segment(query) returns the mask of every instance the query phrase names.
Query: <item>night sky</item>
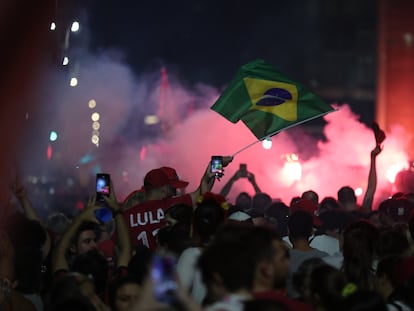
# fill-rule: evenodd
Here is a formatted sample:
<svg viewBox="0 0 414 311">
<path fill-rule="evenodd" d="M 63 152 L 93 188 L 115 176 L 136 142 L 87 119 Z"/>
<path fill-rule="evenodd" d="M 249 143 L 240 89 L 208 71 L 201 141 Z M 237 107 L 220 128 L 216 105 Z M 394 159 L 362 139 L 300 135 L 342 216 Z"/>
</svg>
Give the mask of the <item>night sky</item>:
<svg viewBox="0 0 414 311">
<path fill-rule="evenodd" d="M 376 1 L 311 0 L 293 1 L 251 1 L 237 0 L 219 1 L 164 1 L 161 6 L 158 2 L 148 1 L 91 1 L 85 8 L 89 30 L 89 46 L 92 51 L 116 50 L 122 54 L 126 63 L 138 74 L 158 70 L 162 66 L 180 76 L 183 81 L 190 83 L 203 82 L 222 89 L 241 65 L 257 58 L 262 58 L 272 64 L 280 71 L 302 83 L 320 94 L 329 101 L 348 102 L 367 124 L 373 119 L 376 75 Z M 354 89 L 361 89 L 371 95 L 366 98 L 354 100 L 350 94 Z M 339 90 L 339 95 L 331 95 L 326 89 Z"/>
<path fill-rule="evenodd" d="M 174 74 L 189 88 L 201 81 L 221 91 L 231 79 L 240 66 L 256 58 L 263 58 L 291 78 L 300 82 L 329 102 L 347 102 L 365 123 L 369 123 L 374 115 L 376 72 L 376 0 L 356 0 L 238 1 L 232 0 L 188 1 L 145 1 L 127 0 L 123 1 L 107 0 L 46 0 L 40 4 L 18 0 L 0 3 L 0 39 L 3 47 L 2 52 L 3 67 L 0 77 L 0 98 L 3 118 L 1 124 L 2 132 L 15 134 L 6 136 L 4 143 L 10 150 L 9 159 L 3 159 L 3 170 L 8 169 L 15 155 L 13 151 L 27 146 L 25 133 L 38 132 L 31 128 L 32 124 L 41 119 L 41 105 L 48 105 L 48 99 L 35 103 L 31 95 L 39 91 L 43 76 L 44 63 L 51 62 L 51 53 L 55 55 L 51 68 L 61 71 L 62 36 L 55 38 L 49 27 L 51 20 L 66 21 L 81 19 L 81 31 L 76 35 L 79 40 L 72 40 L 72 48 L 80 43 L 92 55 L 112 53 L 119 56 L 123 61 L 137 76 L 147 73 L 157 73 L 164 65 L 170 74 Z M 355 89 L 370 94 L 365 98 L 357 98 L 350 96 Z M 25 119 L 28 111 L 31 118 Z"/>
</svg>

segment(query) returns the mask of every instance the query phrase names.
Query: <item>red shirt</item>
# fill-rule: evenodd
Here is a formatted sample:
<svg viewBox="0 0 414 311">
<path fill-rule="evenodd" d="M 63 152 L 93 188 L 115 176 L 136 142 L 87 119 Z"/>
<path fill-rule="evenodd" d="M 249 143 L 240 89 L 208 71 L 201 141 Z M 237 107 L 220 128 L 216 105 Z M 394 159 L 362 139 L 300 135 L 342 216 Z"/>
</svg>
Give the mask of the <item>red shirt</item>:
<svg viewBox="0 0 414 311">
<path fill-rule="evenodd" d="M 187 194 L 187 195 L 159 200 L 152 200 L 143 202 L 128 209 L 123 213 L 130 235 L 132 246 L 136 246 L 141 244 L 147 246 L 152 250 L 156 250 L 156 235 L 158 231 L 162 226 L 165 212 L 169 207 L 175 204 L 181 203 L 193 206 L 191 195 Z"/>
</svg>

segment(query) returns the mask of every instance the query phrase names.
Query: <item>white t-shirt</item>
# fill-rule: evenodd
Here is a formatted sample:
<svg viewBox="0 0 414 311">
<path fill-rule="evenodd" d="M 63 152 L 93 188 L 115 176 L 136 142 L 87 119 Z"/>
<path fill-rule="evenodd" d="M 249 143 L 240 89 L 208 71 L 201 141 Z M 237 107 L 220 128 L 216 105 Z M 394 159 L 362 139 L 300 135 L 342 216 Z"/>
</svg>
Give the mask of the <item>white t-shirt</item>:
<svg viewBox="0 0 414 311">
<path fill-rule="evenodd" d="M 310 244 L 310 246 L 319 250 L 327 253 L 331 256 L 335 254 L 340 253 L 339 242 L 340 241 L 336 238 L 324 234 L 322 235 L 318 235 L 313 238 Z"/>
<path fill-rule="evenodd" d="M 177 272 L 179 279 L 181 283 L 189 292 L 194 301 L 201 305 L 203 300 L 206 296 L 207 290 L 202 280 L 202 276 L 200 271 L 197 267 L 197 261 L 201 254 L 201 249 L 196 247 L 192 247 L 183 251 L 178 259 L 177 266 Z"/>
</svg>

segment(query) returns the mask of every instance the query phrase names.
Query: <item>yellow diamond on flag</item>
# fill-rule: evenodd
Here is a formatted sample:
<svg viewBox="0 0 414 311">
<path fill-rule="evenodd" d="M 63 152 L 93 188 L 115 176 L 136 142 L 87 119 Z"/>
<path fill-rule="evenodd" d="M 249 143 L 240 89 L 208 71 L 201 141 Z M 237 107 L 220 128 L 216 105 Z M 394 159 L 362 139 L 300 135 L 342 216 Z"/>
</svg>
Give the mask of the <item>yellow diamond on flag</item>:
<svg viewBox="0 0 414 311">
<path fill-rule="evenodd" d="M 296 85 L 283 82 L 250 78 L 247 77 L 243 79 L 252 103 L 251 109 L 259 110 L 265 112 L 271 113 L 287 121 L 297 121 L 297 109 L 298 91 Z"/>
</svg>

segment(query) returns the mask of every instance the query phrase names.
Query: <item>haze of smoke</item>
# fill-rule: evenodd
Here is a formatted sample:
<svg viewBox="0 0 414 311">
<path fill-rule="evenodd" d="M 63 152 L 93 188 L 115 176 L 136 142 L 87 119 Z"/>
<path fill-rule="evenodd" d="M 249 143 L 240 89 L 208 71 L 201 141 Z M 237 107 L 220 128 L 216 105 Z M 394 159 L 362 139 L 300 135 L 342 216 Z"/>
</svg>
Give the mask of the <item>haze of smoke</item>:
<svg viewBox="0 0 414 311">
<path fill-rule="evenodd" d="M 131 191 L 141 187 L 145 173 L 151 169 L 162 166 L 173 166 L 182 179 L 190 181 L 189 191 L 195 190 L 212 155 L 230 155 L 255 141 L 255 136 L 240 122 L 234 125 L 209 108 L 219 96 L 219 90 L 201 84 L 191 89 L 186 88 L 170 74 L 170 88 L 164 89 L 164 108 L 161 120 L 165 127 L 161 132 L 154 126 L 144 126 L 144 116 L 160 112 L 160 72 L 136 76 L 121 62 L 104 56 L 89 56 L 83 59 L 79 77 L 79 86 L 71 89 L 62 75 L 53 75 L 56 93 L 51 94 L 48 101 L 55 111 L 54 119 L 61 134 L 56 149 L 55 161 L 81 179 L 86 186 L 91 183 L 97 170 L 111 173 L 119 196 L 123 197 Z M 344 185 L 366 189 L 370 152 L 375 145 L 373 132 L 359 120 L 347 105 L 341 105 L 339 110 L 324 117 L 327 123 L 324 129 L 325 141 L 319 141 L 300 131 L 287 130 L 273 137 L 273 148 L 267 151 L 258 143 L 237 155 L 226 170 L 223 179 L 216 183 L 213 190 L 218 192 L 238 168 L 240 163 L 246 163 L 248 170 L 254 174 L 258 184 L 263 191 L 288 203 L 291 198 L 309 189 L 317 191 L 322 196 L 335 196 L 338 189 Z M 408 138 L 401 128 L 395 127 L 387 135 L 383 151 L 378 158 L 378 192 L 388 196 L 393 189 L 386 178 L 387 169 L 393 165 L 403 165 L 408 162 L 404 144 Z M 302 180 L 293 182 L 292 175 L 284 168 L 286 155 L 300 151 L 308 154 L 298 154 L 302 167 Z M 100 112 L 100 147 L 96 148 L 90 141 L 92 129 L 91 115 L 93 111 Z M 239 192 L 246 191 L 253 194 L 252 187 L 245 178 L 235 183 L 229 197 L 232 202 Z M 96 109 L 90 109 L 87 102 L 94 98 L 97 103 Z M 42 134 L 50 130 L 50 124 L 43 122 Z M 80 160 L 88 154 L 91 159 L 85 163 Z M 45 153 L 38 150 L 29 150 L 37 154 Z"/>
</svg>

